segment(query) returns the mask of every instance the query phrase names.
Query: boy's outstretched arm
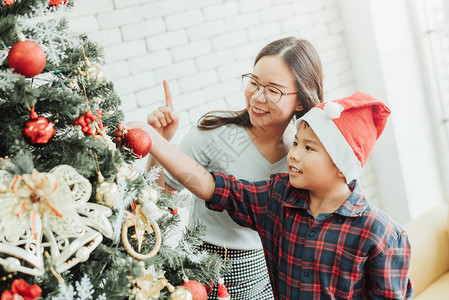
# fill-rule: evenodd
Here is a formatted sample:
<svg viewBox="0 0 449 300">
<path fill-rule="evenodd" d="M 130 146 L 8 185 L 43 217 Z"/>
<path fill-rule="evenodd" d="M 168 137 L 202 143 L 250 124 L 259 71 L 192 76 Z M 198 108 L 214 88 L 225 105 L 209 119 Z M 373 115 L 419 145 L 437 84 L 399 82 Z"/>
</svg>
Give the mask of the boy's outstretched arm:
<svg viewBox="0 0 449 300">
<path fill-rule="evenodd" d="M 139 128 L 144 130 L 151 136 L 152 145 L 150 153 L 154 156 L 166 170 L 176 178 L 176 180 L 198 197 L 207 201 L 211 200 L 215 190 L 215 181 L 213 176 L 203 167 L 191 158 L 173 146 L 166 140 L 155 130 L 150 126 L 143 122 L 131 122 L 126 124 L 126 129 Z"/>
</svg>

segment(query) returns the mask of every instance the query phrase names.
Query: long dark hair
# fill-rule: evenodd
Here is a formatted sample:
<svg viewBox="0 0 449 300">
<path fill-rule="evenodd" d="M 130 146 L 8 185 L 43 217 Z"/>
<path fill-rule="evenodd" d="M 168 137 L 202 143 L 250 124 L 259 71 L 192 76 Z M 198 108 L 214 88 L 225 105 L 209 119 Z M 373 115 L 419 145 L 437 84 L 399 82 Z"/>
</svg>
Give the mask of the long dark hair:
<svg viewBox="0 0 449 300">
<path fill-rule="evenodd" d="M 282 39 L 276 40 L 265 46 L 258 54 L 255 60 L 254 65 L 264 56 L 279 56 L 290 69 L 295 78 L 295 84 L 297 91 L 297 101 L 302 104 L 303 110 L 295 113 L 295 117 L 299 118 L 314 106 L 323 101 L 323 93 L 322 70 L 321 61 L 317 52 L 310 42 L 292 37 L 288 37 Z M 208 130 L 217 128 L 227 124 L 234 124 L 246 127 L 252 127 L 247 109 L 239 111 L 212 111 L 202 116 L 198 121 L 197 127 L 201 130 Z"/>
</svg>

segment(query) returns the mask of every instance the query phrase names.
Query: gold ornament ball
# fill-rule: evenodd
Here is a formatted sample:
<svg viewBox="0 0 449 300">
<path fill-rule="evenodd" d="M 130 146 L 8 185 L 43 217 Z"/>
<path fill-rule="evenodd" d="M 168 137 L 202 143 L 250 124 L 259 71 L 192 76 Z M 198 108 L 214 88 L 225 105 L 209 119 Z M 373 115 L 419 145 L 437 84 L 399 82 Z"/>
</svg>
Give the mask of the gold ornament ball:
<svg viewBox="0 0 449 300">
<path fill-rule="evenodd" d="M 174 300 L 193 300 L 193 297 L 190 291 L 183 287 L 178 286 L 176 289 L 171 295 L 171 299 Z"/>
<path fill-rule="evenodd" d="M 103 83 L 105 78 L 102 69 L 98 66 L 89 62 L 88 65 L 88 67 L 86 71 L 88 79 L 91 80 L 96 79 L 101 83 Z"/>
<path fill-rule="evenodd" d="M 117 185 L 115 182 L 109 181 L 102 181 L 98 186 L 96 190 L 96 198 L 99 202 L 108 206 L 109 207 L 113 207 L 117 199 L 119 194 L 119 190 Z"/>
</svg>

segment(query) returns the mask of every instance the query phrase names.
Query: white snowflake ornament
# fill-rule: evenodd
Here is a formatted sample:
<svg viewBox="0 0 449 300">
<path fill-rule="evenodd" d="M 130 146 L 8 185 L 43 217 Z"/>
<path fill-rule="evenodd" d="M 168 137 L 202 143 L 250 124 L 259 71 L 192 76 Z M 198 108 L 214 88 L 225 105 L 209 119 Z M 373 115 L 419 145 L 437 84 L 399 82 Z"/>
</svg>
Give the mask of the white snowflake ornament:
<svg viewBox="0 0 449 300">
<path fill-rule="evenodd" d="M 80 262 L 88 260 L 90 254 L 102 241 L 103 236 L 112 237 L 112 227 L 107 217 L 112 214 L 111 210 L 104 206 L 88 202 L 92 188 L 90 182 L 76 171 L 73 167 L 66 165 L 59 165 L 46 174 L 35 171 L 31 174 L 15 176 L 5 171 L 0 170 L 0 183 L 9 182 L 9 190 L 0 193 L 0 252 L 9 255 L 6 259 L 0 257 L 0 264 L 8 270 L 20 272 L 38 276 L 44 274 L 43 254 L 46 247 L 50 248 L 51 261 L 57 272 L 64 272 Z"/>
</svg>

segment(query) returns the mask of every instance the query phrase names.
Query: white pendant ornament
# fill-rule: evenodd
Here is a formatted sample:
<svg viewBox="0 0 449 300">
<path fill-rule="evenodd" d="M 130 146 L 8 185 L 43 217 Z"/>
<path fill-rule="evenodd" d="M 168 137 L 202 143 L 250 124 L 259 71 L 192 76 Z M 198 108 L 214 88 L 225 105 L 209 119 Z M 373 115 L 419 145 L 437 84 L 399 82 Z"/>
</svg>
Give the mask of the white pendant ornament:
<svg viewBox="0 0 449 300">
<path fill-rule="evenodd" d="M 142 202 L 149 201 L 156 203 L 159 197 L 159 195 L 156 189 L 150 186 L 145 186 L 142 190 L 142 194 L 141 198 Z"/>
<path fill-rule="evenodd" d="M 90 182 L 69 165 L 61 165 L 54 168 L 48 173 L 40 173 L 36 171 L 16 177 L 6 171 L 0 170 L 0 183 L 8 182 L 9 188 L 5 191 L 0 192 L 0 252 L 9 255 L 6 259 L 0 257 L 0 264 L 9 271 L 15 271 L 37 276 L 44 274 L 43 254 L 46 248 L 50 247 L 51 261 L 56 271 L 63 272 L 69 269 L 75 265 L 88 259 L 91 253 L 102 241 L 103 236 L 112 237 L 113 230 L 108 218 L 112 213 L 110 209 L 104 206 L 88 202 L 92 189 Z"/>
<path fill-rule="evenodd" d="M 159 195 L 156 189 L 150 186 L 145 186 L 142 190 L 141 195 L 139 198 L 142 205 L 142 211 L 150 223 L 156 222 L 163 216 L 167 213 L 167 211 L 158 207 L 156 203 L 159 197 Z"/>
<path fill-rule="evenodd" d="M 156 222 L 163 216 L 167 213 L 167 211 L 160 208 L 153 202 L 151 201 L 147 201 L 142 203 L 142 212 L 143 212 L 150 223 Z"/>
</svg>

